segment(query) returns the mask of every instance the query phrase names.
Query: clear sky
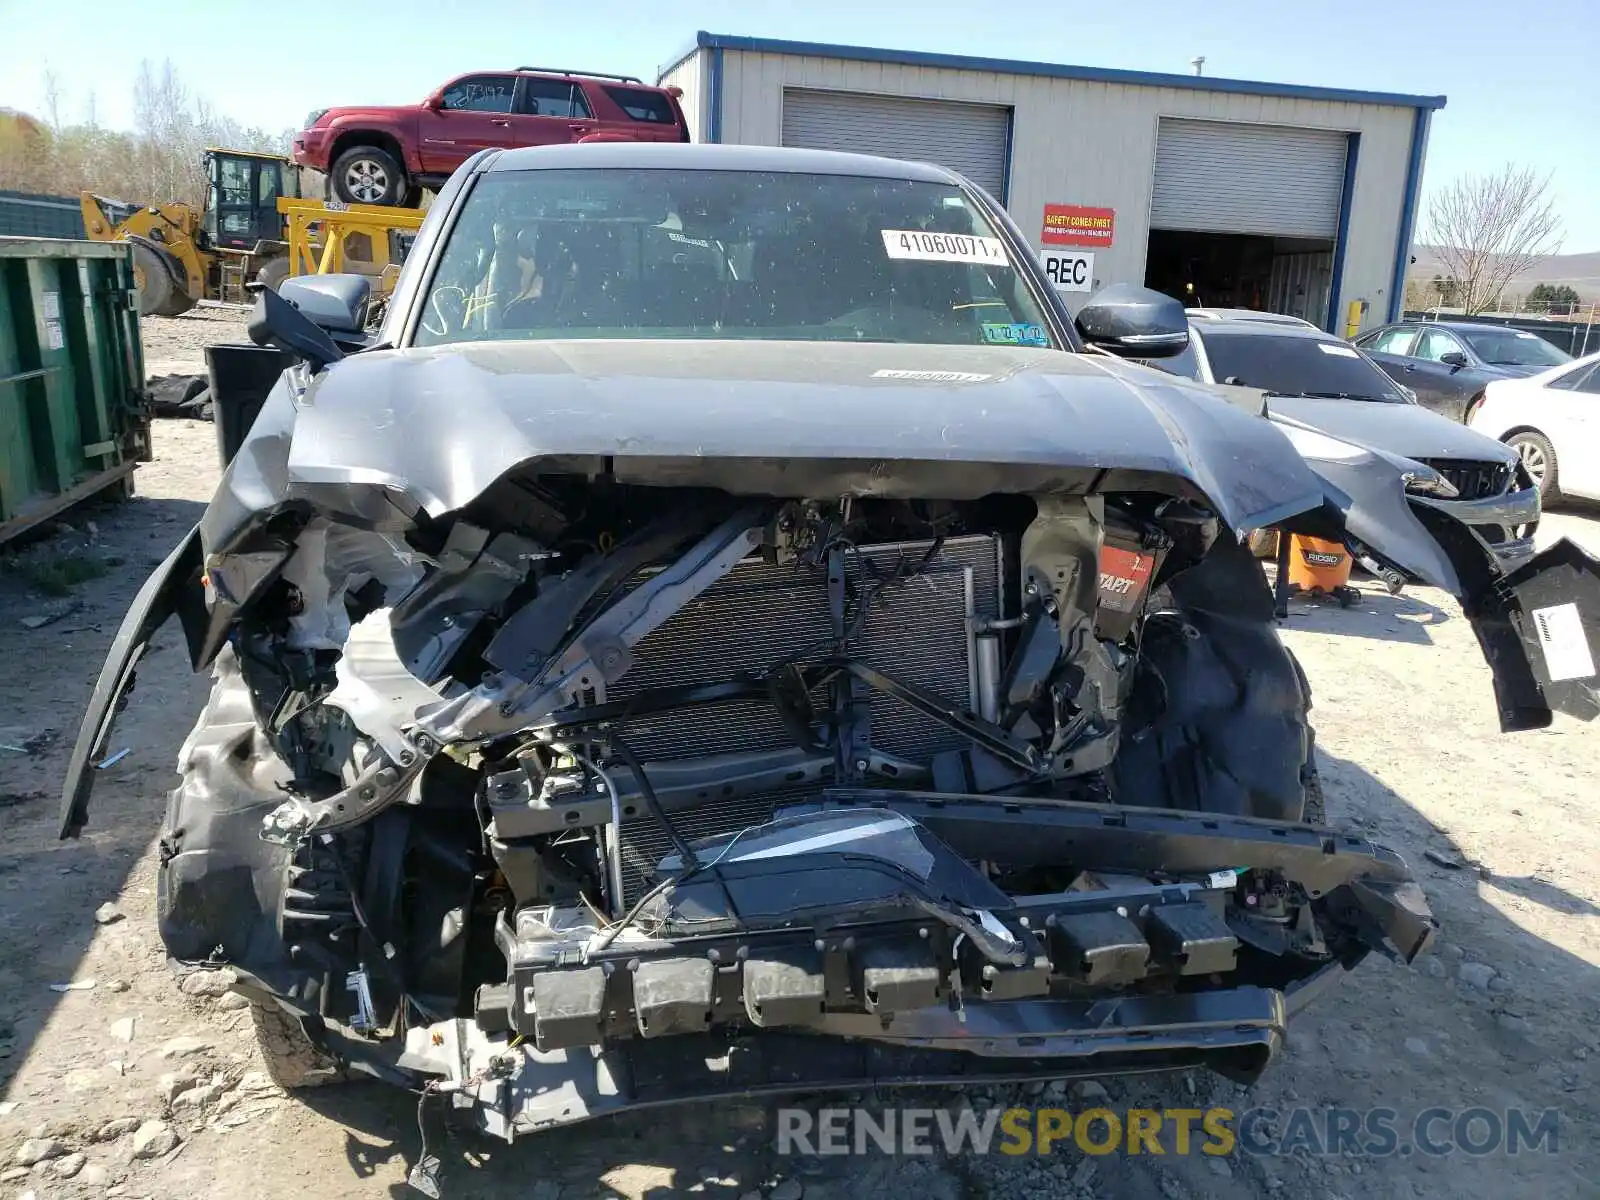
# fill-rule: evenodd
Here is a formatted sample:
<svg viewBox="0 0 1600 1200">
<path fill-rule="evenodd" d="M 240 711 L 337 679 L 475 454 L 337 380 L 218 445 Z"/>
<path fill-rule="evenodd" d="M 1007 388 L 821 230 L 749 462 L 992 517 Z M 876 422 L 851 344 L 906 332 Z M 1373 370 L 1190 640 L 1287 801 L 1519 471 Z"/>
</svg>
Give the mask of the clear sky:
<svg viewBox="0 0 1600 1200">
<path fill-rule="evenodd" d="M 154 8 L 116 0 L 0 0 L 0 105 L 41 112 L 43 69 L 53 68 L 65 93 L 64 118 L 80 118 L 92 99 L 101 124 L 126 125 L 131 119 L 131 88 L 140 58 L 172 58 L 184 82 L 241 123 L 275 129 L 297 126 L 308 110 L 340 103 L 417 101 L 445 79 L 465 70 L 526 64 L 632 73 L 647 79 L 689 45 L 695 30 L 1184 73 L 1204 54 L 1206 75 L 1446 96 L 1449 105 L 1434 117 L 1424 190 L 1461 173 L 1519 160 L 1551 173 L 1568 252 L 1600 251 L 1600 116 L 1594 82 L 1600 78 L 1600 0 L 1534 0 L 1530 2 L 1359 0 L 1313 5 L 1281 0 L 1151 0 L 1057 3 L 1030 0 L 986 7 L 946 0 L 800 0 L 678 0 L 660 4 L 465 0 L 280 0 L 165 0 Z"/>
</svg>

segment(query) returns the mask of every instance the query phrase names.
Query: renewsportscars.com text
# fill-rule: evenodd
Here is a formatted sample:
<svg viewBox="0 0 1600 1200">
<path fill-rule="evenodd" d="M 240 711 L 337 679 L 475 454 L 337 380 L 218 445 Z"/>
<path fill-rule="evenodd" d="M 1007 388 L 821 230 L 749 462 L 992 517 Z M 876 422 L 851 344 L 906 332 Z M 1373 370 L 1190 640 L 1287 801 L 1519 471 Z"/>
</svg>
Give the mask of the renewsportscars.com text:
<svg viewBox="0 0 1600 1200">
<path fill-rule="evenodd" d="M 1553 1110 L 1430 1107 L 1406 1114 L 1391 1108 L 1255 1108 L 1087 1109 L 1017 1108 L 981 1112 L 942 1108 L 778 1110 L 776 1147 L 779 1154 L 844 1155 L 875 1153 L 1047 1155 L 1059 1151 L 1098 1155 L 1284 1155 L 1298 1152 L 1316 1155 L 1410 1156 L 1554 1154 L 1560 1152 L 1560 1112 Z"/>
</svg>

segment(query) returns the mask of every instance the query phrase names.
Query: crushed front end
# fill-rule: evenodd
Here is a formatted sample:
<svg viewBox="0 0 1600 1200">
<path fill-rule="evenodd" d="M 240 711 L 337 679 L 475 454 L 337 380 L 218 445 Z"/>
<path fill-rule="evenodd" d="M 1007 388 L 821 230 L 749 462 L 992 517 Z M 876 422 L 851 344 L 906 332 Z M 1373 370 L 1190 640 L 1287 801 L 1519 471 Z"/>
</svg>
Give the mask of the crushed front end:
<svg viewBox="0 0 1600 1200">
<path fill-rule="evenodd" d="M 1275 633 L 1261 568 L 1201 503 L 1160 492 L 945 500 L 764 498 L 515 474 L 456 520 L 396 533 L 311 514 L 290 539 L 269 522 L 207 572 L 211 593 L 242 612 L 218 658 L 216 694 L 186 748 L 162 846 L 161 931 L 174 958 L 223 954 L 259 999 L 293 1012 L 312 1041 L 353 1066 L 460 1095 L 502 1136 L 668 1099 L 804 1088 L 1208 1066 L 1245 1081 L 1264 1069 L 1293 1009 L 1376 947 L 1409 960 L 1428 946 L 1435 923 L 1396 855 L 1302 822 L 1317 787 L 1305 681 Z"/>
<path fill-rule="evenodd" d="M 1206 1066 L 1247 1081 L 1271 1060 L 1291 1014 L 1375 949 L 1410 962 L 1437 931 L 1421 892 L 1393 851 L 1325 828 L 1305 677 L 1275 631 L 1272 594 L 1244 534 L 1268 525 L 1347 540 L 1460 596 L 1491 664 L 1503 729 L 1547 724 L 1553 708 L 1595 716 L 1600 567 L 1563 543 L 1506 576 L 1467 527 L 1406 493 L 1401 469 L 1347 447 L 1313 471 L 1271 425 L 1197 393 L 1047 351 L 951 350 L 928 379 L 901 380 L 894 346 L 721 347 L 728 380 L 705 382 L 665 348 L 604 343 L 588 371 L 575 344 L 427 358 L 374 350 L 314 377 L 295 367 L 270 396 L 203 520 L 138 595 L 99 680 L 64 793 L 63 835 L 84 827 L 93 763 L 154 628 L 176 614 L 214 693 L 184 747 L 161 838 L 158 919 L 172 958 L 230 963 L 257 1011 L 331 1063 L 453 1097 L 505 1138 L 610 1111 L 720 1095 Z M 741 398 L 738 428 L 697 398 L 713 385 Z M 472 396 L 475 427 L 437 400 L 451 389 Z"/>
</svg>

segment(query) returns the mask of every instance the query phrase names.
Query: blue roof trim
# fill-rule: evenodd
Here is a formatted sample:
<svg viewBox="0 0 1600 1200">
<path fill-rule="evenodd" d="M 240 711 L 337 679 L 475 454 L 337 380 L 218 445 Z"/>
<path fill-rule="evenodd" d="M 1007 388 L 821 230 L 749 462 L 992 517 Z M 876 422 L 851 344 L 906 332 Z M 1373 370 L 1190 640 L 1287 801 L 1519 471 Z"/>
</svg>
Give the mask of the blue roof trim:
<svg viewBox="0 0 1600 1200">
<path fill-rule="evenodd" d="M 1085 81 L 1364 104 L 1376 104 L 1432 110 L 1446 107 L 1445 96 L 1424 96 L 1174 74 L 900 50 L 723 35 L 700 31 L 697 35 L 698 47 L 764 53 L 819 56 L 866 62 L 1060 78 Z"/>
<path fill-rule="evenodd" d="M 1430 114 L 1429 110 L 1419 108 L 1415 113 L 1406 183 L 1399 224 L 1395 263 L 1391 283 L 1387 321 L 1397 321 L 1403 309 L 1405 281 L 1409 265 L 1421 184 L 1424 149 L 1427 138 Z"/>
</svg>

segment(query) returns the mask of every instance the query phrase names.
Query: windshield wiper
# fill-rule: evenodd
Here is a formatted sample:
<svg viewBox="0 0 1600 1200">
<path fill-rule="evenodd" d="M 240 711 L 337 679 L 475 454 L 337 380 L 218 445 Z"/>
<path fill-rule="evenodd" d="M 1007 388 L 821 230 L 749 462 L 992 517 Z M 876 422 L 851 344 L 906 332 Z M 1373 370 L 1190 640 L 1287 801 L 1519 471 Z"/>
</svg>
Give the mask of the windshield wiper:
<svg viewBox="0 0 1600 1200">
<path fill-rule="evenodd" d="M 1308 391 L 1292 392 L 1281 391 L 1269 393 L 1275 395 L 1296 397 L 1338 399 L 1388 403 L 1399 402 L 1399 397 L 1384 397 L 1357 393 L 1337 391 Z"/>
</svg>

